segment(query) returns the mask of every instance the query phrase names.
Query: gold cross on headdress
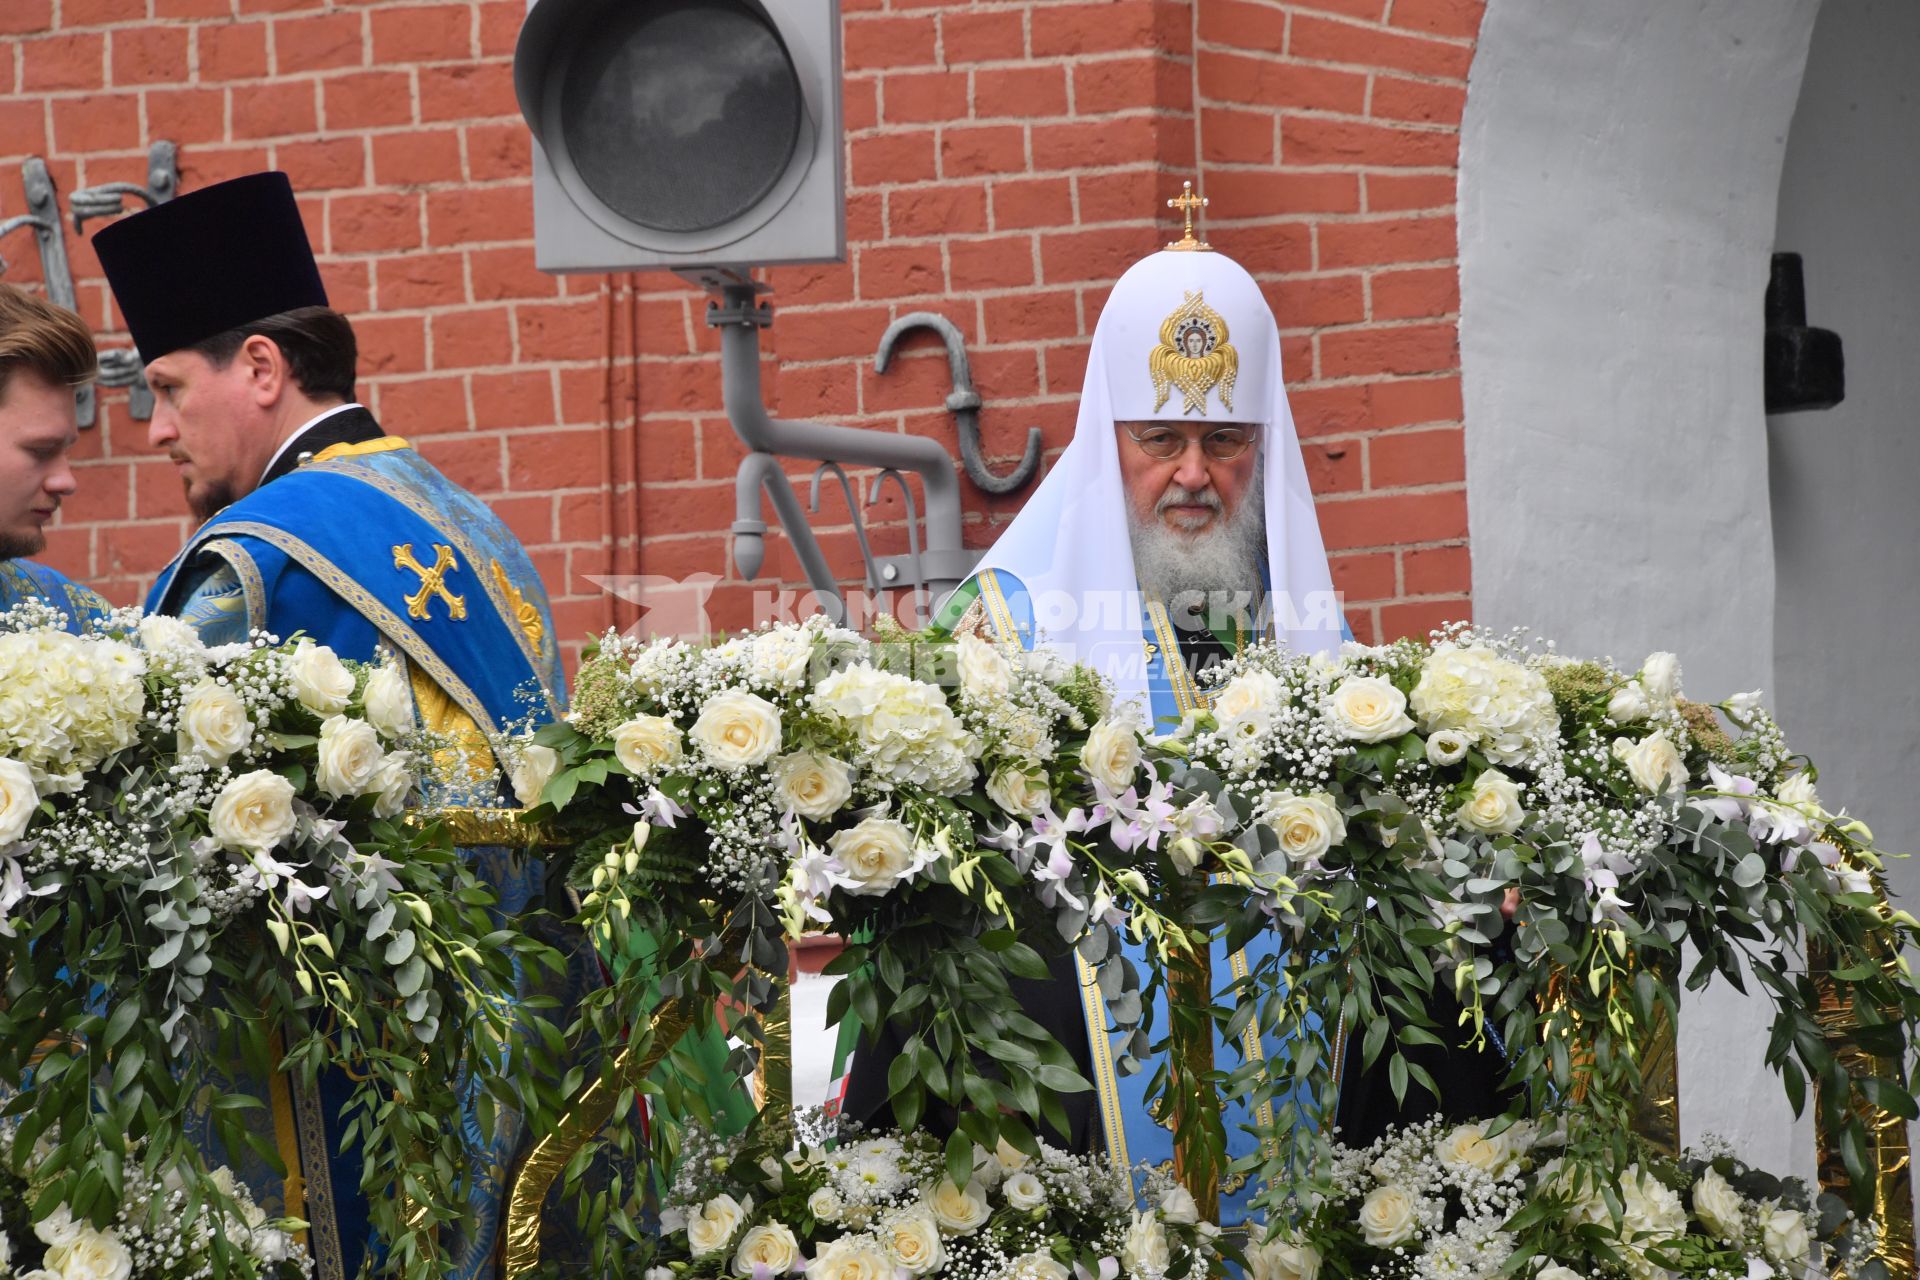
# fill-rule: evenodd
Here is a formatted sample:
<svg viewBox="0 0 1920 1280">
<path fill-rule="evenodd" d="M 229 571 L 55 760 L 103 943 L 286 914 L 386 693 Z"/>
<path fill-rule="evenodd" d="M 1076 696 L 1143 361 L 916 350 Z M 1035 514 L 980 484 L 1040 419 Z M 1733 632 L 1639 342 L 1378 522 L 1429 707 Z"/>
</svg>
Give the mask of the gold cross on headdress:
<svg viewBox="0 0 1920 1280">
<path fill-rule="evenodd" d="M 1194 195 L 1192 181 L 1185 181 L 1182 195 L 1167 200 L 1168 208 L 1180 210 L 1184 216 L 1184 234 L 1182 240 L 1166 245 L 1167 250 L 1178 251 L 1208 251 L 1211 246 L 1195 237 L 1195 213 L 1208 205 L 1207 198 Z"/>
</svg>

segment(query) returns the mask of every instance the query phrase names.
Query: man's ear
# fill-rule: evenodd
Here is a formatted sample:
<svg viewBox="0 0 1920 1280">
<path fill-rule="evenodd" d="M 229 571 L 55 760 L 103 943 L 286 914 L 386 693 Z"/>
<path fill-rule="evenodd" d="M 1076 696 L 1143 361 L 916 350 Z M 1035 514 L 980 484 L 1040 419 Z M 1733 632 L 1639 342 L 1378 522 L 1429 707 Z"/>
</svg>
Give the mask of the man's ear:
<svg viewBox="0 0 1920 1280">
<path fill-rule="evenodd" d="M 246 369 L 254 400 L 259 407 L 271 408 L 278 404 L 290 384 L 289 368 L 284 353 L 273 340 L 263 335 L 255 334 L 246 338 L 233 359 Z"/>
</svg>

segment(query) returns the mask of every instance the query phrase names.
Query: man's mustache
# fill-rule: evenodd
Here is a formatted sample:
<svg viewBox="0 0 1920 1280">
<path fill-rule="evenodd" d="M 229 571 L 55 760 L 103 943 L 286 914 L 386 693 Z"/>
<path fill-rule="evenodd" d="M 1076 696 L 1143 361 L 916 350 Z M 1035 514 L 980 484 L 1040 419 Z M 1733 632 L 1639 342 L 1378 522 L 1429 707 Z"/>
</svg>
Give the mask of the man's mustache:
<svg viewBox="0 0 1920 1280">
<path fill-rule="evenodd" d="M 1210 486 L 1200 490 L 1190 490 L 1176 483 L 1169 486 L 1156 503 L 1155 514 L 1162 514 L 1171 506 L 1184 505 L 1204 506 L 1216 511 L 1223 511 L 1223 503 L 1217 491 Z"/>
</svg>

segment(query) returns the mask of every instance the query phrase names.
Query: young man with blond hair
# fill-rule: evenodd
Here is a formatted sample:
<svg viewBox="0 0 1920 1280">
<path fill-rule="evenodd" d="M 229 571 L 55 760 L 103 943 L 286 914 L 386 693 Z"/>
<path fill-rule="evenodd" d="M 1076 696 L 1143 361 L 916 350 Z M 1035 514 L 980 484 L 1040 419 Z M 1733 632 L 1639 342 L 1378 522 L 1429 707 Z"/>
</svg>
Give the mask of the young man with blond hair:
<svg viewBox="0 0 1920 1280">
<path fill-rule="evenodd" d="M 77 486 L 68 455 L 79 437 L 73 390 L 95 378 L 98 356 L 88 327 L 76 314 L 16 287 L 0 283 L 0 612 L 37 598 L 66 614 L 70 628 L 78 629 L 107 611 L 107 605 L 95 592 L 26 557 L 42 552 L 46 544 L 45 528 Z"/>
</svg>

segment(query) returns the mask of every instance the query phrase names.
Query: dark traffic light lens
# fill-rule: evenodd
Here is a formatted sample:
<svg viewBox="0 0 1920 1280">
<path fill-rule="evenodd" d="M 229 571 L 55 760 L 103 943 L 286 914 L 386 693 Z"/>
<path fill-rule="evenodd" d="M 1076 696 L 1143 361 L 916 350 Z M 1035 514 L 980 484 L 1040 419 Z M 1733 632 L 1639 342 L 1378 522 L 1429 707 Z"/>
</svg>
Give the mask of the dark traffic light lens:
<svg viewBox="0 0 1920 1280">
<path fill-rule="evenodd" d="M 765 17 L 742 0 L 669 0 L 606 9 L 603 27 L 583 37 L 561 92 L 561 124 L 571 159 L 582 181 L 612 210 L 644 226 L 666 232 L 696 232 L 720 226 L 752 209 L 776 184 L 792 162 L 804 109 L 799 77 L 786 50 Z"/>
</svg>

